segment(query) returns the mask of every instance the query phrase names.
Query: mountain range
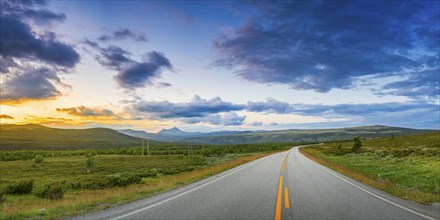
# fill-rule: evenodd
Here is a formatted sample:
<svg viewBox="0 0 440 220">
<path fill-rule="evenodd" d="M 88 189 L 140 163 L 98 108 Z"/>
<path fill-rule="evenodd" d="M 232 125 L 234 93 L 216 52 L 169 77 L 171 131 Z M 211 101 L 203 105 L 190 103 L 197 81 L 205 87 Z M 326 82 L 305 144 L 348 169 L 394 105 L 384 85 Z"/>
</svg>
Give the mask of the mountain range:
<svg viewBox="0 0 440 220">
<path fill-rule="evenodd" d="M 205 132 L 207 133 L 201 132 L 189 132 L 183 131 L 176 127 L 172 127 L 174 128 L 160 130 L 158 133 L 149 133 L 144 131 L 128 129 L 118 130 L 118 132 L 131 136 L 136 137 L 149 139 L 158 141 L 169 142 L 192 142 L 191 139 L 194 138 L 218 136 L 222 136 L 227 135 L 243 133 L 250 132 L 248 131 L 225 131 Z"/>
<path fill-rule="evenodd" d="M 371 126 L 364 126 L 343 128 L 325 129 L 297 129 L 264 131 L 220 131 L 203 133 L 201 132 L 185 132 L 175 127 L 170 129 L 163 129 L 157 133 L 148 133 L 144 131 L 130 130 L 119 130 L 121 133 L 135 137 L 146 138 L 153 140 L 165 142 L 184 142 L 221 145 L 228 144 L 249 144 L 256 143 L 279 142 L 317 142 L 337 140 L 345 140 L 353 138 L 353 136 L 359 136 L 366 138 L 384 137 L 394 135 L 402 135 L 422 133 L 433 131 L 434 130 L 424 130 L 376 125 Z"/>
</svg>

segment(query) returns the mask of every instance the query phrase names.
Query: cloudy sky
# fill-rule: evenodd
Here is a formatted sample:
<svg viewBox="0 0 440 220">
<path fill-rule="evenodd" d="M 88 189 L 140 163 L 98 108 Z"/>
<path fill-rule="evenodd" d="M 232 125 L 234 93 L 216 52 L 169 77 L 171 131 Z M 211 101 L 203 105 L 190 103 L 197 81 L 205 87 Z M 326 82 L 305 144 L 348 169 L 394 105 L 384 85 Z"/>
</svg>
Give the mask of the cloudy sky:
<svg viewBox="0 0 440 220">
<path fill-rule="evenodd" d="M 282 1 L 277 3 L 266 1 L 50 1 L 29 0 L 22 1 L 0 0 L 1 123 L 37 123 L 49 126 L 66 128 L 103 127 L 141 129 L 153 132 L 175 126 L 190 131 L 283 129 L 294 128 L 322 128 L 380 124 L 392 126 L 439 129 L 440 1 Z"/>
</svg>

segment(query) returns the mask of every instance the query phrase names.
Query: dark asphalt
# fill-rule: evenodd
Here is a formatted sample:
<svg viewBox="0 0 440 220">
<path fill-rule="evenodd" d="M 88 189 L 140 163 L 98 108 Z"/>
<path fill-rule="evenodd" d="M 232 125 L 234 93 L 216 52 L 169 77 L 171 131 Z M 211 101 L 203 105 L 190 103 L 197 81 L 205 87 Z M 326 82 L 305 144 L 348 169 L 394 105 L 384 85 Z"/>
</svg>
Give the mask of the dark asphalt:
<svg viewBox="0 0 440 220">
<path fill-rule="evenodd" d="M 424 206 L 397 198 L 378 190 L 374 189 L 326 168 L 303 156 L 296 147 L 291 150 L 271 155 L 243 165 L 217 175 L 175 190 L 152 197 L 98 212 L 83 216 L 78 216 L 71 219 L 275 219 L 279 217 L 283 219 L 440 219 L 440 206 Z M 280 179 L 281 175 L 283 180 L 281 188 Z"/>
</svg>

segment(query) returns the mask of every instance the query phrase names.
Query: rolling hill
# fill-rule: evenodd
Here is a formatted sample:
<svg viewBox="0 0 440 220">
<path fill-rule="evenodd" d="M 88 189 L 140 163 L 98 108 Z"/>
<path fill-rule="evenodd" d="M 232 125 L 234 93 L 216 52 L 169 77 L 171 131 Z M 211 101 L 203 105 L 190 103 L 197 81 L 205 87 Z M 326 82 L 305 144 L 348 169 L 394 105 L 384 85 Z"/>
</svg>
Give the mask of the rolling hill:
<svg viewBox="0 0 440 220">
<path fill-rule="evenodd" d="M 0 150 L 52 150 L 98 148 L 110 148 L 121 147 L 140 146 L 141 142 L 139 138 L 152 139 L 151 144 L 166 144 L 162 142 L 172 142 L 221 145 L 230 144 L 245 144 L 279 142 L 321 142 L 326 141 L 351 139 L 355 136 L 358 135 L 364 138 L 385 137 L 424 133 L 432 131 L 433 130 L 421 130 L 405 128 L 381 126 L 381 125 L 333 129 L 295 130 L 259 131 L 221 131 L 204 133 L 200 132 L 185 132 L 177 128 L 165 129 L 158 133 L 148 133 L 144 131 L 128 130 L 124 130 L 118 131 L 107 128 L 73 129 L 56 129 L 34 124 L 20 125 L 1 124 L 0 131 Z"/>
<path fill-rule="evenodd" d="M 355 136 L 360 136 L 364 138 L 388 137 L 392 135 L 397 136 L 430 132 L 433 130 L 423 130 L 376 125 L 374 126 L 367 126 L 346 128 L 328 129 L 323 129 L 303 130 L 299 129 L 291 130 L 269 131 L 253 132 L 249 132 L 237 134 L 218 136 L 192 138 L 191 141 L 198 143 L 207 143 L 220 145 L 223 144 L 245 144 L 254 143 L 277 142 L 320 142 L 336 140 L 344 140 L 351 139 Z"/>
<path fill-rule="evenodd" d="M 264 131 L 247 131 L 228 133 L 225 131 L 220 132 L 200 133 L 196 134 L 183 131 L 184 135 L 174 135 L 180 133 L 175 131 L 173 135 L 166 135 L 160 134 L 148 133 L 148 136 L 137 136 L 139 137 L 148 138 L 159 141 L 175 141 L 196 143 L 221 145 L 228 144 L 248 144 L 257 143 L 280 142 L 319 142 L 337 140 L 344 140 L 351 139 L 355 136 L 359 135 L 363 138 L 385 137 L 393 135 L 397 136 L 430 132 L 434 130 L 423 130 L 377 125 L 365 126 L 345 128 L 327 129 L 296 129 L 286 130 Z M 133 132 L 125 134 L 136 136 L 140 133 Z"/>
<path fill-rule="evenodd" d="M 156 133 L 150 133 L 143 131 L 129 129 L 121 130 L 117 130 L 121 133 L 135 137 L 145 138 L 158 141 L 167 142 L 193 142 L 191 138 L 209 137 L 225 135 L 245 133 L 249 131 L 225 131 L 205 132 L 207 133 L 199 132 L 189 132 L 183 131 L 175 127 L 169 129 L 163 129 Z"/>
<path fill-rule="evenodd" d="M 92 148 L 121 147 L 139 146 L 141 141 L 137 138 L 123 134 L 111 129 L 105 128 L 77 129 L 56 129 L 34 124 L 20 125 L 14 125 L 2 124 L 0 127 L 0 150 L 27 150 L 31 149 L 46 150 L 75 149 Z"/>
</svg>

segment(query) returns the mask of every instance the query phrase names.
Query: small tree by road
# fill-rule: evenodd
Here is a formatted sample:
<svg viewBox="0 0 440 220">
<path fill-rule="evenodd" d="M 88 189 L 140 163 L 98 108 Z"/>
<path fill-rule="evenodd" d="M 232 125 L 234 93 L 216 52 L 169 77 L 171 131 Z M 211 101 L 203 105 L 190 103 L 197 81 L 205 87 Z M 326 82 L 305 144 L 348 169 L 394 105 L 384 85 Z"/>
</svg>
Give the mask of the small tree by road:
<svg viewBox="0 0 440 220">
<path fill-rule="evenodd" d="M 358 153 L 359 153 L 362 146 L 362 141 L 360 137 L 359 136 L 355 136 L 353 139 L 353 145 L 352 152 L 357 154 Z"/>
<path fill-rule="evenodd" d="M 86 156 L 87 160 L 86 165 L 87 173 L 90 173 L 92 170 L 94 166 L 94 158 L 92 153 L 88 153 Z"/>
<path fill-rule="evenodd" d="M 339 155 L 343 155 L 342 148 L 342 144 L 339 142 L 337 146 L 337 154 Z"/>
</svg>

